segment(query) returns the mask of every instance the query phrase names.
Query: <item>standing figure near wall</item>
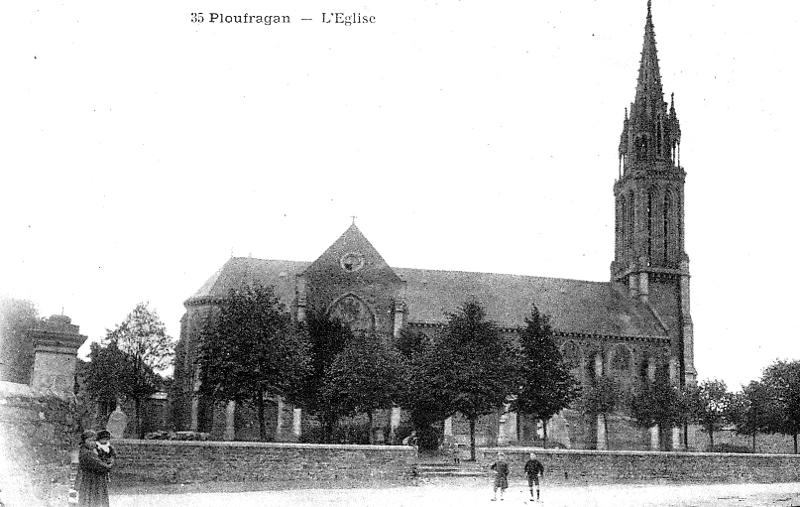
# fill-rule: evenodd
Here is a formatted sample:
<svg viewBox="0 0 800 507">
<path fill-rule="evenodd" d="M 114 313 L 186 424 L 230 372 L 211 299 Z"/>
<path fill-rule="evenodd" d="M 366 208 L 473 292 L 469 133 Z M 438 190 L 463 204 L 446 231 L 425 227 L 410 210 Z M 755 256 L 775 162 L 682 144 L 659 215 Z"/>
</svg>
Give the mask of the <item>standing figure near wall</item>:
<svg viewBox="0 0 800 507">
<path fill-rule="evenodd" d="M 81 437 L 81 445 L 79 453 L 78 498 L 80 507 L 109 507 L 107 477 L 112 465 L 102 461 L 98 454 L 96 440 L 96 433 L 91 430 L 85 430 Z"/>
</svg>

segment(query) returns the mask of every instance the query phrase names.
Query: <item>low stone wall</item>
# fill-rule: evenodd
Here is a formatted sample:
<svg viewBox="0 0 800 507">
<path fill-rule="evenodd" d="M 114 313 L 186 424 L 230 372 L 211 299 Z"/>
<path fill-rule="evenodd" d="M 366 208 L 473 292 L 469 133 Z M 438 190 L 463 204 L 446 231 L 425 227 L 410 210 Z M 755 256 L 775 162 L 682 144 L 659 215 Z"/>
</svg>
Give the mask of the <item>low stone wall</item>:
<svg viewBox="0 0 800 507">
<path fill-rule="evenodd" d="M 759 453 L 774 454 L 794 454 L 794 445 L 792 436 L 779 434 L 767 434 L 759 433 L 756 437 L 756 445 L 755 452 Z M 742 447 L 752 451 L 752 436 L 738 434 L 732 430 L 719 430 L 714 432 L 713 438 L 716 446 L 724 444 Z M 698 429 L 695 434 L 696 438 L 695 446 L 697 450 L 707 450 L 710 446 L 710 436 L 704 429 Z"/>
<path fill-rule="evenodd" d="M 615 451 L 559 450 L 553 449 L 500 447 L 479 449 L 476 458 L 481 465 L 488 468 L 496 458 L 498 452 L 503 452 L 510 466 L 512 478 L 524 479 L 523 466 L 530 452 L 534 452 L 545 468 L 547 481 L 564 484 L 634 482 L 673 482 L 680 483 L 747 482 L 770 483 L 800 481 L 800 455 L 774 454 L 742 454 L 682 452 Z"/>
<path fill-rule="evenodd" d="M 117 468 L 113 471 L 112 481 L 124 484 L 219 482 L 257 482 L 290 485 L 318 484 L 322 486 L 345 486 L 376 482 L 401 483 L 409 478 L 416 455 L 416 449 L 405 446 L 330 445 L 289 443 L 137 440 L 118 440 L 113 442 L 117 455 Z"/>
</svg>

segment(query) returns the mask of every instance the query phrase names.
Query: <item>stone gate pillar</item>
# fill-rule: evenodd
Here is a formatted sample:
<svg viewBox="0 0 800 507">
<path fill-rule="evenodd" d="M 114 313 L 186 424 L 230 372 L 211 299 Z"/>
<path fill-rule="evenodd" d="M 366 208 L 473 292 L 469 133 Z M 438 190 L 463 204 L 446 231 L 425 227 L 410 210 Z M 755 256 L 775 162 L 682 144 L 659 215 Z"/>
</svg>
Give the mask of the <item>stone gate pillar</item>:
<svg viewBox="0 0 800 507">
<path fill-rule="evenodd" d="M 74 389 L 75 370 L 77 357 L 77 349 L 86 341 L 86 336 L 79 334 L 79 326 L 71 324 L 71 319 L 63 315 L 55 315 L 48 318 L 38 327 L 29 331 L 29 335 L 34 345 L 34 361 L 31 379 L 31 386 L 40 389 L 46 389 L 70 395 Z"/>
</svg>

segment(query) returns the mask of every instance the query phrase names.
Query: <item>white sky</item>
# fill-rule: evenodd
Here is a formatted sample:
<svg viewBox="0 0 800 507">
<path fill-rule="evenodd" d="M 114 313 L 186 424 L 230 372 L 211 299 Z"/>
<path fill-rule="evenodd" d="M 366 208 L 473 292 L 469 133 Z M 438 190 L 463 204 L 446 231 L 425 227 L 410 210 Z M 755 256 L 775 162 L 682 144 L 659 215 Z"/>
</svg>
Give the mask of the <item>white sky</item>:
<svg viewBox="0 0 800 507">
<path fill-rule="evenodd" d="M 5 8 L 0 41 L 3 75 L 0 81 L 0 292 L 33 300 L 44 316 L 65 311 L 90 339 L 99 339 L 141 300 L 149 300 L 177 339 L 183 304 L 231 255 L 312 261 L 358 217 L 357 224 L 391 266 L 508 273 L 606 281 L 613 256 L 613 186 L 624 110 L 633 101 L 646 13 L 646 0 L 505 1 L 305 2 L 216 0 L 185 2 L 16 2 Z M 682 130 L 681 161 L 686 170 L 686 244 L 691 263 L 696 363 L 700 378 L 723 378 L 733 390 L 758 376 L 775 358 L 799 359 L 797 227 L 800 180 L 797 164 L 800 2 L 654 1 L 653 12 L 665 96 L 674 91 Z M 291 25 L 191 24 L 192 11 L 291 15 Z M 322 11 L 374 14 L 377 24 L 345 26 L 321 23 Z"/>
</svg>

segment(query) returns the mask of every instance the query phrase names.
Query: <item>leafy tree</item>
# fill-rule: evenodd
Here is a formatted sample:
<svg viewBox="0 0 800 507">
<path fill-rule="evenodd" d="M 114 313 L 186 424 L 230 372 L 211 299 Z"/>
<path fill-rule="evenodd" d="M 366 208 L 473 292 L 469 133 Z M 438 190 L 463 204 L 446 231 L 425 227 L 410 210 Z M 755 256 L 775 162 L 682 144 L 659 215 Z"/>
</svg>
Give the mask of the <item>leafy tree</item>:
<svg viewBox="0 0 800 507">
<path fill-rule="evenodd" d="M 143 400 L 157 392 L 160 378 L 151 367 L 147 366 L 130 354 L 119 349 L 117 342 L 112 341 L 105 346 L 92 342 L 89 357 L 89 361 L 82 369 L 82 377 L 81 382 L 90 398 L 96 403 L 111 406 L 115 405 L 124 398 L 134 400 L 136 409 L 135 426 L 134 432 L 139 438 L 143 437 L 144 429 L 141 418 Z"/>
<path fill-rule="evenodd" d="M 103 341 L 104 344 L 115 343 L 120 350 L 157 372 L 163 371 L 171 366 L 174 356 L 175 343 L 173 339 L 166 334 L 166 327 L 155 310 L 150 310 L 148 302 L 139 302 L 121 323 L 111 330 L 107 330 L 107 335 Z"/>
<path fill-rule="evenodd" d="M 408 362 L 407 388 L 401 406 L 410 411 L 410 418 L 417 436 L 420 447 L 424 449 L 435 449 L 439 442 L 440 422 L 456 413 L 455 402 L 459 394 L 459 373 L 455 367 L 456 355 L 452 349 L 441 346 L 439 336 L 435 340 L 418 340 L 419 347 L 412 352 Z"/>
<path fill-rule="evenodd" d="M 401 398 L 406 385 L 405 364 L 400 353 L 387 345 L 377 336 L 361 335 L 350 341 L 345 348 L 335 359 L 326 373 L 322 393 L 322 397 L 326 405 L 339 416 L 350 416 L 360 413 L 367 413 L 369 419 L 370 443 L 374 443 L 374 436 L 372 432 L 373 412 L 378 409 L 387 409 L 397 405 Z"/>
<path fill-rule="evenodd" d="M 736 433 L 743 435 L 748 435 L 752 437 L 752 452 L 756 453 L 756 436 L 759 431 L 768 431 L 769 423 L 776 411 L 776 406 L 767 386 L 757 381 L 751 381 L 747 386 L 743 386 L 742 392 L 733 394 L 728 411 L 728 418 L 736 427 Z"/>
<path fill-rule="evenodd" d="M 144 400 L 158 389 L 158 378 L 154 374 L 171 366 L 174 355 L 174 341 L 166 333 L 166 327 L 155 311 L 150 309 L 148 302 L 139 302 L 120 324 L 108 331 L 101 343 L 107 347 L 113 345 L 123 356 L 114 355 L 108 360 L 117 359 L 121 360 L 116 371 L 105 372 L 106 375 L 118 375 L 123 377 L 125 382 L 124 391 L 125 395 L 134 401 L 136 414 L 136 432 L 139 437 L 143 437 L 144 428 L 141 419 Z"/>
<path fill-rule="evenodd" d="M 293 325 L 290 316 L 271 288 L 256 284 L 238 289 L 232 289 L 221 306 L 219 314 L 206 325 L 201 333 L 200 359 L 200 392 L 216 400 L 250 402 L 257 408 L 261 440 L 267 440 L 264 397 L 281 395 L 293 400 L 298 394 L 295 388 L 307 373 L 309 363 L 307 342 Z"/>
<path fill-rule="evenodd" d="M 606 436 L 605 448 L 609 448 L 607 438 L 608 434 L 607 415 L 613 412 L 618 405 L 621 399 L 620 389 L 614 379 L 606 376 L 602 376 L 597 378 L 582 390 L 582 394 L 579 400 L 579 406 L 584 413 L 595 420 L 602 416 L 604 432 Z"/>
<path fill-rule="evenodd" d="M 37 327 L 42 322 L 34 303 L 28 300 L 4 297 L 0 297 L 0 350 L 0 380 L 18 383 L 29 383 L 34 359 L 34 348 L 28 334 L 29 330 Z"/>
<path fill-rule="evenodd" d="M 626 401 L 632 416 L 638 425 L 644 428 L 650 428 L 657 425 L 661 430 L 684 425 L 692 418 L 689 403 L 689 395 L 687 391 L 671 384 L 668 379 L 659 376 L 652 381 L 647 379 L 631 392 Z M 661 449 L 665 448 L 663 439 Z"/>
<path fill-rule="evenodd" d="M 325 384 L 325 376 L 336 358 L 344 349 L 354 336 L 350 328 L 339 321 L 324 314 L 312 313 L 304 324 L 304 330 L 309 346 L 308 352 L 310 359 L 310 366 L 307 374 L 299 384 L 298 400 L 303 407 L 320 419 L 323 431 L 323 438 L 324 442 L 330 442 L 332 437 L 337 415 L 334 409 L 326 403 L 323 392 Z"/>
<path fill-rule="evenodd" d="M 710 444 L 712 450 L 714 445 L 713 435 L 715 431 L 720 430 L 728 420 L 729 409 L 732 402 L 732 395 L 727 390 L 726 384 L 720 380 L 705 380 L 697 386 L 689 391 L 692 419 L 697 423 L 709 434 Z"/>
<path fill-rule="evenodd" d="M 521 349 L 519 369 L 521 377 L 521 386 L 512 405 L 512 410 L 516 410 L 520 416 L 527 414 L 542 421 L 544 430 L 545 448 L 547 444 L 547 421 L 561 410 L 567 407 L 578 395 L 580 390 L 573 376 L 564 362 L 560 352 L 554 342 L 549 316 L 540 313 L 534 304 L 530 317 L 525 318 L 526 326 L 520 330 L 520 341 Z M 522 424 L 517 424 L 518 431 Z"/>
<path fill-rule="evenodd" d="M 92 342 L 88 356 L 89 361 L 81 370 L 81 382 L 82 386 L 96 403 L 112 405 L 125 396 L 127 360 L 124 354 L 119 349 L 116 344 L 112 343 L 104 347 L 96 342 Z"/>
<path fill-rule="evenodd" d="M 519 385 L 518 354 L 508 341 L 501 336 L 497 327 L 491 322 L 486 320 L 484 310 L 477 301 L 471 300 L 462 304 L 455 313 L 448 314 L 448 321 L 443 330 L 438 345 L 446 351 L 444 358 L 453 359 L 450 364 L 442 366 L 454 373 L 455 385 L 444 386 L 454 395 L 451 407 L 454 411 L 460 412 L 469 420 L 471 459 L 475 460 L 475 425 L 478 417 L 489 414 L 503 406 L 509 395 L 515 392 Z"/>
<path fill-rule="evenodd" d="M 396 343 L 397 350 L 407 359 L 411 359 L 414 355 L 422 352 L 430 341 L 424 333 L 403 328 L 401 331 Z"/>
<path fill-rule="evenodd" d="M 776 405 L 777 410 L 770 410 L 771 417 L 767 425 L 767 431 L 793 436 L 794 452 L 798 453 L 797 437 L 800 432 L 800 361 L 784 361 L 778 360 L 764 370 L 762 377 L 762 383 L 768 390 Z"/>
</svg>

